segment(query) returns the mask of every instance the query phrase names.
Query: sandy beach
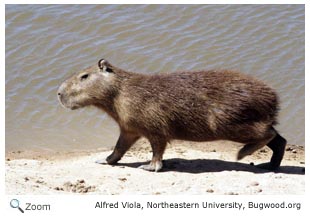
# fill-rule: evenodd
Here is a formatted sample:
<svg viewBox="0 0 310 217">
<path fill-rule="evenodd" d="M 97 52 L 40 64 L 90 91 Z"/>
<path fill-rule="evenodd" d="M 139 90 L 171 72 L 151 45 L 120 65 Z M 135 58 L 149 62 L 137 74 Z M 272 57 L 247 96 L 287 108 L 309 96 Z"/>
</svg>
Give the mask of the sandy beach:
<svg viewBox="0 0 310 217">
<path fill-rule="evenodd" d="M 6 194 L 26 195 L 31 194 L 101 194 L 112 195 L 131 194 L 154 195 L 196 194 L 241 195 L 305 194 L 305 160 L 304 146 L 287 145 L 285 155 L 279 170 L 275 173 L 254 167 L 251 163 L 257 164 L 269 161 L 271 153 L 268 147 L 262 149 L 240 161 L 236 161 L 236 154 L 242 145 L 224 141 L 208 143 L 196 143 L 177 141 L 169 144 L 164 155 L 164 169 L 158 173 L 145 171 L 136 167 L 148 163 L 152 155 L 150 145 L 144 140 L 140 140 L 131 148 L 117 165 L 97 164 L 96 160 L 105 159 L 112 151 L 61 153 L 49 154 L 19 151 L 6 153 L 5 170 L 5 187 Z"/>
</svg>

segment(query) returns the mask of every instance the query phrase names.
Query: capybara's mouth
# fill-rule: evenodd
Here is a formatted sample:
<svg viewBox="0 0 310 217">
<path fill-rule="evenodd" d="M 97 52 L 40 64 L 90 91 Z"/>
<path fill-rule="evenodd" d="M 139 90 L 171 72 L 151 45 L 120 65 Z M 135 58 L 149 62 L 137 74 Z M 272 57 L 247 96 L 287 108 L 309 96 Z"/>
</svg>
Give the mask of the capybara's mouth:
<svg viewBox="0 0 310 217">
<path fill-rule="evenodd" d="M 75 105 L 70 107 L 71 110 L 75 110 L 79 108 L 79 106 Z"/>
<path fill-rule="evenodd" d="M 80 108 L 81 106 L 77 104 L 69 104 L 61 103 L 64 108 L 72 110 L 76 110 Z"/>
<path fill-rule="evenodd" d="M 76 104 L 71 105 L 73 104 L 68 104 L 64 102 L 63 101 L 59 96 L 58 98 L 60 103 L 62 107 L 66 109 L 75 110 L 79 108 L 80 108 L 80 106 Z"/>
<path fill-rule="evenodd" d="M 81 107 L 81 106 L 75 103 L 74 104 L 70 102 L 68 102 L 68 101 L 62 94 L 58 93 L 58 100 L 62 107 L 67 108 L 65 109 L 75 110 Z"/>
</svg>

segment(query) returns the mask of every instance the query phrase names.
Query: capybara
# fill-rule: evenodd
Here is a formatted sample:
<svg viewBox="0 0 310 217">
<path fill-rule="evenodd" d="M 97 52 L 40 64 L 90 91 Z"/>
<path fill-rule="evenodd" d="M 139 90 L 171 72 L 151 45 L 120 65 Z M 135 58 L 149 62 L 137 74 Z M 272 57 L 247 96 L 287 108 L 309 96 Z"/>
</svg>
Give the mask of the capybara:
<svg viewBox="0 0 310 217">
<path fill-rule="evenodd" d="M 88 106 L 95 106 L 108 114 L 118 123 L 120 130 L 119 138 L 112 154 L 105 159 L 108 164 L 116 164 L 126 152 L 139 138 L 144 137 L 148 139 L 152 147 L 153 155 L 150 164 L 141 166 L 144 170 L 159 171 L 162 167 L 162 159 L 167 143 L 172 140 L 202 141 L 229 140 L 245 144 L 238 153 L 237 158 L 239 160 L 266 145 L 274 152 L 269 163 L 265 163 L 259 166 L 266 169 L 274 170 L 279 167 L 284 154 L 286 140 L 274 129 L 279 108 L 278 96 L 274 90 L 262 82 L 250 76 L 228 70 L 213 70 L 187 71 L 148 75 L 131 72 L 119 68 L 111 64 L 106 59 L 100 59 L 98 63 L 79 72 L 60 85 L 58 92 L 58 98 L 63 106 L 72 110 Z"/>
</svg>

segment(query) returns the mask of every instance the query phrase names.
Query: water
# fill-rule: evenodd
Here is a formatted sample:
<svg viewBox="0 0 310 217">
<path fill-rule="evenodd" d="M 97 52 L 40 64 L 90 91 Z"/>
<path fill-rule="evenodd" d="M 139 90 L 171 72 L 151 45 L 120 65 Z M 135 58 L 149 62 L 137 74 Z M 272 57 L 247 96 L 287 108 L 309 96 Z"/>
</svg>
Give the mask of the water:
<svg viewBox="0 0 310 217">
<path fill-rule="evenodd" d="M 93 108 L 88 108 L 76 111 L 66 110 L 59 105 L 56 95 L 57 90 L 62 81 L 71 74 L 90 65 L 96 64 L 99 59 L 104 57 L 114 64 L 125 69 L 147 73 L 181 70 L 190 70 L 220 68 L 233 69 L 254 75 L 274 87 L 280 95 L 282 109 L 280 113 L 278 129 L 291 144 L 305 145 L 305 127 L 305 18 L 303 5 L 6 5 L 6 19 L 5 23 L 6 39 L 5 105 L 6 113 L 6 150 L 46 150 L 50 151 L 71 150 L 89 150 L 114 146 L 119 133 L 117 125 L 105 114 Z"/>
</svg>

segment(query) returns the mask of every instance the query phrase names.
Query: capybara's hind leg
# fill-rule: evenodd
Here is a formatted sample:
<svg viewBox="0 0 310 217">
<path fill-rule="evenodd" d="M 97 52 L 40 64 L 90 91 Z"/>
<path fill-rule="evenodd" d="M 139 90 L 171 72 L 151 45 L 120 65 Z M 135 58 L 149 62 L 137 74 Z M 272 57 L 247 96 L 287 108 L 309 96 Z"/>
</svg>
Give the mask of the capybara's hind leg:
<svg viewBox="0 0 310 217">
<path fill-rule="evenodd" d="M 260 139 L 256 138 L 251 138 L 249 143 L 244 146 L 240 150 L 238 153 L 237 158 L 239 160 L 243 158 L 248 155 L 252 154 L 252 153 L 268 144 L 269 144 L 270 140 L 271 142 L 277 134 L 277 131 L 272 127 L 271 127 L 266 130 L 264 134 L 260 136 Z"/>
<path fill-rule="evenodd" d="M 110 155 L 106 158 L 106 162 L 109 164 L 116 164 L 122 157 L 127 151 L 140 137 L 136 135 L 121 131 L 121 133 L 116 145 L 111 155 Z"/>
<path fill-rule="evenodd" d="M 239 151 L 237 156 L 237 160 L 244 158 L 244 157 L 253 153 L 257 150 L 268 144 L 277 134 L 275 130 L 272 128 L 270 128 L 264 135 L 261 139 L 256 139 L 251 142 L 250 142 L 247 144 Z"/>
<path fill-rule="evenodd" d="M 278 169 L 280 165 L 284 155 L 286 143 L 287 143 L 286 139 L 285 139 L 277 133 L 277 134 L 267 145 L 273 152 L 270 162 L 258 165 L 259 169 L 260 168 L 271 170 L 275 170 Z"/>
<path fill-rule="evenodd" d="M 265 140 L 258 142 L 254 143 L 250 143 L 246 144 L 243 148 L 239 150 L 237 157 L 237 160 L 241 160 L 243 158 L 248 155 L 250 155 L 267 144 L 269 140 Z"/>
</svg>

